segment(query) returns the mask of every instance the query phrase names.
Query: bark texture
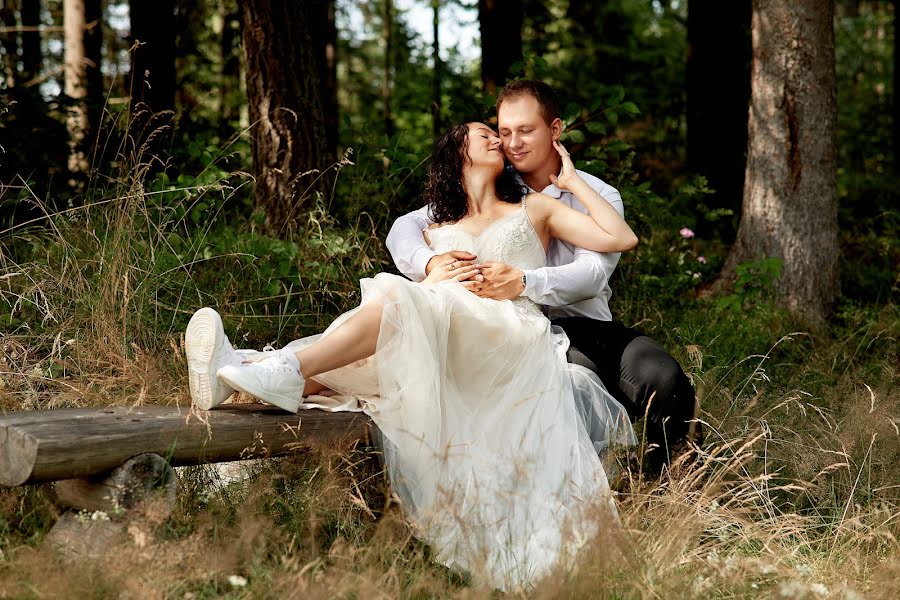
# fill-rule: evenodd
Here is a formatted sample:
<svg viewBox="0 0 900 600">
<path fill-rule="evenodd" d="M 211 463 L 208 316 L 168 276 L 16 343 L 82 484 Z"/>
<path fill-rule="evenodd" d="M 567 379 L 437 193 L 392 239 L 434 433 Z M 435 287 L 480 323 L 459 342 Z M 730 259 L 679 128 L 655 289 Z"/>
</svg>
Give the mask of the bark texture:
<svg viewBox="0 0 900 600">
<path fill-rule="evenodd" d="M 322 82 L 326 77 L 325 53 L 315 45 L 326 24 L 313 19 L 328 14 L 314 6 L 318 2 L 280 2 L 272 0 L 249 0 L 242 3 L 242 40 L 247 65 L 246 76 L 254 171 L 256 177 L 255 202 L 258 209 L 264 210 L 266 228 L 275 233 L 293 230 L 304 206 L 308 204 L 315 190 L 327 191 L 324 181 L 312 170 L 329 168 L 335 156 L 329 153 Z"/>
<path fill-rule="evenodd" d="M 307 0 L 311 21 L 316 25 L 311 28 L 313 40 L 313 48 L 319 55 L 316 63 L 324 66 L 320 83 L 322 98 L 323 116 L 325 123 L 327 156 L 333 159 L 337 153 L 338 122 L 337 79 L 337 32 L 335 16 L 335 0 Z"/>
<path fill-rule="evenodd" d="M 486 93 L 493 94 L 506 83 L 511 66 L 523 58 L 522 45 L 523 5 L 521 0 L 479 0 L 479 20 L 481 36 L 482 59 L 481 72 L 483 88 Z"/>
<path fill-rule="evenodd" d="M 741 221 L 736 242 L 726 263 L 723 275 L 732 279 L 738 264 L 767 257 L 777 257 L 783 261 L 782 276 L 777 284 L 781 299 L 787 307 L 817 322 L 825 317 L 839 293 L 835 143 L 836 111 L 836 87 L 833 18 L 834 0 L 754 0 L 752 22 L 753 61 L 748 153 Z"/>
<path fill-rule="evenodd" d="M 70 137 L 69 170 L 73 173 L 86 173 L 89 168 L 90 147 L 94 140 L 100 116 L 102 101 L 102 76 L 100 71 L 102 30 L 101 25 L 102 17 L 100 0 L 66 0 L 64 7 L 65 51 L 65 94 L 74 102 L 66 119 Z"/>
<path fill-rule="evenodd" d="M 74 173 L 84 173 L 89 169 L 83 147 L 88 127 L 87 113 L 84 102 L 87 92 L 85 48 L 85 31 L 86 25 L 85 0 L 64 0 L 64 21 L 65 43 L 64 61 L 65 93 L 73 102 L 67 117 L 67 127 L 69 131 L 70 149 L 68 164 L 69 170 Z"/>
</svg>

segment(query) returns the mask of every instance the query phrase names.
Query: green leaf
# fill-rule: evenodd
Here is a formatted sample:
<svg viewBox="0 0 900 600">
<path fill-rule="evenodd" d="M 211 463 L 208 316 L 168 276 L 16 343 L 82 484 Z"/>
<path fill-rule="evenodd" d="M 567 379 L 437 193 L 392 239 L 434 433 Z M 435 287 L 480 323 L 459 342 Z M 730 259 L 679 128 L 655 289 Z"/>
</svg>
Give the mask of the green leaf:
<svg viewBox="0 0 900 600">
<path fill-rule="evenodd" d="M 614 89 L 612 94 L 610 98 L 610 104 L 616 104 L 620 102 L 624 98 L 625 94 L 625 90 L 623 86 L 618 86 L 614 88 Z"/>
<path fill-rule="evenodd" d="M 561 137 L 562 141 L 569 141 L 573 143 L 582 143 L 585 141 L 585 137 L 584 133 L 580 130 L 571 130 L 563 133 Z"/>
<path fill-rule="evenodd" d="M 588 131 L 593 134 L 604 135 L 607 131 L 606 124 L 598 121 L 589 121 L 585 126 Z"/>
</svg>

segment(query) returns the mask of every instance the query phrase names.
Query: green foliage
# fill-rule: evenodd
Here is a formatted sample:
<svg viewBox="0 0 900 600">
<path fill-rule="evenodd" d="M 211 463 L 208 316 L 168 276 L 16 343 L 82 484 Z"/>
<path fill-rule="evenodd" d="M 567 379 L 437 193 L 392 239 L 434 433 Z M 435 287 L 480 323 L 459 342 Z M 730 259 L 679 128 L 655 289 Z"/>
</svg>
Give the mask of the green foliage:
<svg viewBox="0 0 900 600">
<path fill-rule="evenodd" d="M 774 257 L 745 262 L 735 267 L 736 277 L 733 293 L 718 299 L 720 307 L 737 312 L 744 310 L 749 306 L 760 304 L 768 305 L 775 296 L 775 284 L 781 275 L 783 264 L 781 259 Z"/>
<path fill-rule="evenodd" d="M 617 318 L 625 321 L 637 322 L 647 317 L 647 310 L 658 305 L 676 306 L 689 303 L 691 294 L 714 278 L 724 261 L 725 250 L 718 240 L 700 238 L 694 233 L 701 221 L 721 218 L 719 211 L 709 211 L 698 214 L 698 207 L 704 207 L 703 199 L 711 193 L 704 178 L 697 176 L 677 187 L 671 196 L 665 197 L 654 192 L 649 181 L 635 185 L 626 180 L 618 184 L 625 207 L 625 216 L 641 240 L 637 248 L 621 257 L 613 285 L 615 291 L 613 311 Z"/>
<path fill-rule="evenodd" d="M 900 247 L 896 242 L 900 228 L 900 174 L 897 167 L 900 163 L 891 142 L 893 103 L 891 91 L 894 65 L 893 49 L 894 14 L 885 6 L 869 3 L 852 16 L 840 17 L 836 22 L 836 64 L 838 100 L 838 181 L 842 292 L 845 297 L 879 303 L 898 296 L 897 266 L 900 262 Z"/>
</svg>

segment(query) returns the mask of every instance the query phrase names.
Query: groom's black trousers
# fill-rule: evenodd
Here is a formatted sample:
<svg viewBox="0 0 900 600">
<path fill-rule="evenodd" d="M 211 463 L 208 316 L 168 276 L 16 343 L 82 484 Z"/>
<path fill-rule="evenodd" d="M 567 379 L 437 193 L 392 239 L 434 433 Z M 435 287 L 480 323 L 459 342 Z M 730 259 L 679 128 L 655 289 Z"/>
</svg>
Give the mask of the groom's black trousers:
<svg viewBox="0 0 900 600">
<path fill-rule="evenodd" d="M 570 347 L 578 350 L 595 365 L 597 373 L 607 389 L 626 409 L 633 421 L 645 416 L 646 442 L 670 449 L 686 439 L 695 409 L 695 392 L 679 363 L 656 342 L 639 331 L 629 328 L 618 322 L 596 320 L 584 317 L 568 317 L 553 320 L 552 324 L 562 327 L 570 341 Z M 636 432 L 639 439 L 644 431 Z"/>
</svg>

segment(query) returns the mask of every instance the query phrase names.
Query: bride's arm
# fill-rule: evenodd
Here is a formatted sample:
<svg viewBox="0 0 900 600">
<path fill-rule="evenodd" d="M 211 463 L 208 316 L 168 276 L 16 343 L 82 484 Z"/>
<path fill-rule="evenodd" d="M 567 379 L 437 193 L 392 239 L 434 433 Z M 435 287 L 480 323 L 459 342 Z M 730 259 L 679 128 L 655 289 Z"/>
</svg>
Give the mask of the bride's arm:
<svg viewBox="0 0 900 600">
<path fill-rule="evenodd" d="M 616 210 L 578 175 L 568 153 L 559 142 L 553 142 L 562 159 L 562 170 L 558 177 L 551 174 L 551 180 L 559 189 L 571 191 L 589 211 L 589 216 L 573 209 L 550 197 L 540 194 L 534 194 L 528 198 L 529 206 L 537 209 L 536 220 L 543 223 L 545 231 L 552 237 L 560 239 L 582 248 L 599 252 L 620 252 L 630 250 L 638 244 L 638 238 Z"/>
</svg>

